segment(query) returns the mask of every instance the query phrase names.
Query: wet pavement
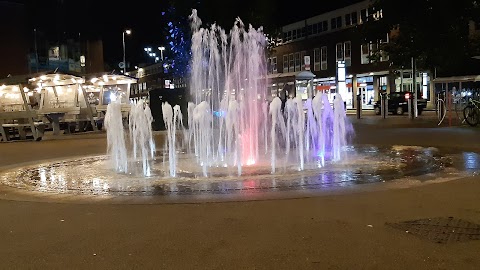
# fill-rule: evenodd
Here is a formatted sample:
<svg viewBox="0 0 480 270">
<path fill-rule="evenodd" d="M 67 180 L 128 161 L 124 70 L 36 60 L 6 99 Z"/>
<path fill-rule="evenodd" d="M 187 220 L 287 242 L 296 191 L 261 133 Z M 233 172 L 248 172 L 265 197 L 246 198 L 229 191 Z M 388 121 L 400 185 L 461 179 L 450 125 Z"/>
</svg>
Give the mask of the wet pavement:
<svg viewBox="0 0 480 270">
<path fill-rule="evenodd" d="M 352 141 L 356 145 L 374 145 L 380 148 L 396 145 L 420 146 L 425 149 L 432 147 L 438 149 L 440 157 L 452 157 L 451 166 L 419 177 L 415 176 L 403 177 L 409 179 L 336 187 L 346 192 L 333 193 L 316 190 L 296 190 L 296 192 L 309 192 L 306 199 L 296 195 L 291 199 L 282 192 L 248 193 L 259 200 L 212 203 L 189 203 L 157 204 L 148 198 L 164 198 L 168 196 L 117 196 L 100 201 L 101 195 L 89 195 L 81 202 L 70 200 L 68 194 L 57 194 L 51 198 L 47 192 L 38 192 L 34 199 L 31 191 L 21 193 L 19 188 L 0 186 L 0 238 L 1 269 L 328 269 L 478 269 L 480 265 L 480 241 L 452 242 L 438 244 L 387 225 L 438 217 L 453 217 L 461 222 L 455 225 L 480 224 L 480 176 L 472 174 L 468 177 L 455 177 L 448 182 L 434 176 L 439 172 L 477 170 L 478 161 L 480 130 L 466 127 L 436 127 L 434 122 L 425 126 L 416 122 L 410 125 L 408 118 L 393 118 L 384 122 L 376 118 L 354 121 L 356 134 Z M 67 162 L 72 159 L 104 155 L 106 151 L 105 134 L 86 134 L 56 138 L 47 138 L 40 142 L 17 142 L 0 144 L 0 164 L 2 173 L 16 167 L 30 168 L 36 164 Z M 274 200 L 263 200 L 264 197 L 272 198 L 276 194 L 283 194 Z M 158 145 L 162 145 L 161 133 L 157 135 Z M 424 230 L 417 225 L 409 223 L 417 231 Z M 115 203 L 118 198 L 125 198 L 121 205 Z M 226 194 L 234 199 L 239 194 Z M 397 185 L 401 188 L 390 188 Z"/>
</svg>

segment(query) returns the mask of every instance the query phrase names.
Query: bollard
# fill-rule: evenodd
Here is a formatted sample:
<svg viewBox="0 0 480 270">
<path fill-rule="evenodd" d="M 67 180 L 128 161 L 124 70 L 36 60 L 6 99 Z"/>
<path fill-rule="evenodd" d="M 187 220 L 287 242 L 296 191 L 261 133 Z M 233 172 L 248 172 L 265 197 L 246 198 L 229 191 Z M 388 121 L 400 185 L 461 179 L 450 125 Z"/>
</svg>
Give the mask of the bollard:
<svg viewBox="0 0 480 270">
<path fill-rule="evenodd" d="M 386 94 L 381 94 L 381 114 L 383 119 L 385 119 L 388 112 L 387 105 L 387 98 Z"/>
<path fill-rule="evenodd" d="M 359 94 L 357 94 L 356 105 L 356 111 L 357 119 L 360 119 L 361 118 L 362 104 L 361 99 L 361 95 Z"/>
<path fill-rule="evenodd" d="M 407 101 L 408 105 L 408 109 L 409 117 L 410 119 L 414 119 L 415 114 L 414 116 L 413 103 L 413 99 L 411 95 Z"/>
</svg>

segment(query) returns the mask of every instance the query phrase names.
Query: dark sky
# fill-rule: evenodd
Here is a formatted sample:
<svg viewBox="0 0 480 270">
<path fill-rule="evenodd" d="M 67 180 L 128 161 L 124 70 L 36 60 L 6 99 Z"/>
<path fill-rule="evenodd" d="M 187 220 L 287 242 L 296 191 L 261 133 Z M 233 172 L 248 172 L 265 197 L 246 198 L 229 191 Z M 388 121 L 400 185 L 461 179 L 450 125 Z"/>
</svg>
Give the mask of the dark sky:
<svg viewBox="0 0 480 270">
<path fill-rule="evenodd" d="M 179 14 L 185 16 L 191 15 L 191 9 L 196 7 L 199 16 L 204 23 L 216 22 L 226 29 L 230 29 L 236 17 L 240 17 L 246 24 L 250 23 L 255 27 L 264 26 L 267 31 L 283 25 L 314 16 L 359 0 L 341 0 L 329 1 L 323 0 L 294 2 L 283 2 L 272 0 L 245 0 L 236 2 L 225 0 L 167 0 L 145 1 L 76 0 L 16 0 L 26 4 L 28 8 L 30 21 L 28 26 L 48 33 L 55 38 L 60 39 L 64 37 L 80 35 L 84 38 L 93 38 L 98 37 L 103 40 L 105 61 L 114 63 L 122 58 L 122 31 L 127 28 L 132 29 L 132 35 L 126 38 L 127 55 L 137 59 L 143 56 L 142 48 L 149 45 L 157 47 L 164 44 L 163 30 L 166 26 L 165 18 L 161 14 L 173 1 Z M 294 6 L 297 2 L 302 6 Z"/>
</svg>

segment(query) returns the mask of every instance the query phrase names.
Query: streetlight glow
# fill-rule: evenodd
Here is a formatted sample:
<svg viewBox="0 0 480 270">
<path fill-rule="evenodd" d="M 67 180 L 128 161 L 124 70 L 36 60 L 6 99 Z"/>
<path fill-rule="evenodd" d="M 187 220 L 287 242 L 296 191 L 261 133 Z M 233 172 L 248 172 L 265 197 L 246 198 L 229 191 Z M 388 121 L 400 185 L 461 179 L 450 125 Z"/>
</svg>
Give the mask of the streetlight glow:
<svg viewBox="0 0 480 270">
<path fill-rule="evenodd" d="M 163 46 L 162 46 L 158 47 L 158 48 L 161 54 L 161 60 L 163 61 L 164 60 L 163 57 L 163 52 L 165 49 L 165 47 Z"/>
<path fill-rule="evenodd" d="M 132 33 L 131 29 L 127 29 L 122 32 L 123 49 L 123 73 L 126 73 L 126 65 L 125 48 L 125 34 L 130 35 Z"/>
</svg>

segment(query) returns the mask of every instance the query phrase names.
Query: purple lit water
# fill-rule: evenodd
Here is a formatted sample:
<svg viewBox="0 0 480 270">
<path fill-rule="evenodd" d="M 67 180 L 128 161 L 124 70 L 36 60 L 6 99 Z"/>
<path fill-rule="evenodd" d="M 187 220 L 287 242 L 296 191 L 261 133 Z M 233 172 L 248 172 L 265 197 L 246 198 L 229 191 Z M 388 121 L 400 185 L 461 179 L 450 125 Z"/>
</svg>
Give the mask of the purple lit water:
<svg viewBox="0 0 480 270">
<path fill-rule="evenodd" d="M 174 144 L 168 143 L 169 159 L 173 158 L 172 153 L 185 150 L 193 155 L 205 178 L 213 170 L 220 168 L 236 168 L 237 175 L 241 175 L 245 167 L 265 167 L 265 161 L 269 160 L 272 173 L 278 172 L 278 168 L 300 170 L 304 170 L 307 162 L 319 167 L 325 166 L 326 158 L 336 162 L 341 159 L 342 149 L 348 144 L 346 139 L 348 122 L 341 98 L 338 94 L 334 105 L 330 104 L 326 95 L 318 93 L 315 97 L 303 100 L 299 97 L 284 100 L 285 105 L 282 110 L 282 101 L 277 97 L 269 101 L 267 93 L 266 37 L 261 26 L 259 29 L 246 25 L 238 18 L 229 32 L 214 23 L 209 28 L 202 28 L 202 22 L 194 9 L 190 16 L 192 31 L 192 54 L 190 88 L 190 96 L 191 100 L 188 104 L 188 120 L 189 128 L 186 133 L 188 149 L 177 149 Z M 181 170 L 174 161 L 169 161 L 170 176 L 174 176 L 176 171 Z M 174 130 L 167 124 L 167 138 L 172 138 Z M 164 115 L 171 115 L 169 107 L 164 108 Z"/>
</svg>

